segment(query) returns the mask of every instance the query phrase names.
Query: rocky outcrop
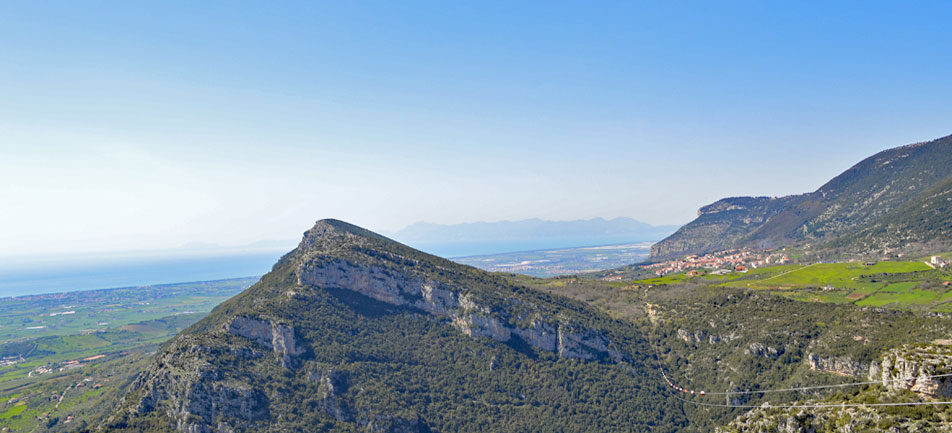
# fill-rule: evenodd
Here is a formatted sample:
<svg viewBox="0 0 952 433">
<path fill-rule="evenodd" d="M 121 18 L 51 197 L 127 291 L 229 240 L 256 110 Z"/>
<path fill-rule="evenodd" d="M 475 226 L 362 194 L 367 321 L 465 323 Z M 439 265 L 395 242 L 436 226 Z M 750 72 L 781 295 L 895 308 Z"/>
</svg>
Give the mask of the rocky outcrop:
<svg viewBox="0 0 952 433">
<path fill-rule="evenodd" d="M 565 358 L 596 359 L 606 358 L 619 361 L 624 358 L 621 353 L 611 348 L 610 341 L 603 334 L 561 321 L 547 321 L 538 315 L 525 326 L 518 326 L 513 323 L 515 318 L 503 311 L 495 311 L 481 304 L 475 296 L 463 289 L 455 288 L 386 268 L 353 263 L 345 260 L 329 260 L 303 263 L 297 269 L 298 284 L 322 287 L 346 289 L 388 304 L 416 308 L 437 316 L 446 318 L 463 333 L 472 337 L 483 337 L 506 343 L 517 336 L 536 349 L 555 352 Z M 266 341 L 266 336 L 254 338 Z"/>
<path fill-rule="evenodd" d="M 265 394 L 251 385 L 232 380 L 223 380 L 218 371 L 200 357 L 191 355 L 209 351 L 204 347 L 185 339 L 173 342 L 176 352 L 170 351 L 163 353 L 152 368 L 142 373 L 131 387 L 138 391 L 124 398 L 139 397 L 131 409 L 132 414 L 141 415 L 156 411 L 164 412 L 174 423 L 179 431 L 194 433 L 229 432 L 242 425 L 264 420 L 269 417 L 269 400 Z M 228 419 L 232 424 L 224 423 L 221 419 Z"/>
<path fill-rule="evenodd" d="M 349 422 L 354 421 L 354 414 L 348 401 L 341 396 L 350 388 L 350 373 L 342 370 L 327 367 L 319 369 L 321 371 L 308 371 L 307 376 L 308 381 L 319 383 L 319 393 L 320 405 L 323 411 L 338 421 Z"/>
<path fill-rule="evenodd" d="M 715 429 L 715 433 L 847 433 L 884 431 L 880 424 L 884 422 L 894 422 L 894 428 L 885 431 L 898 433 L 903 432 L 930 432 L 942 430 L 922 429 L 915 428 L 915 423 L 900 419 L 894 420 L 870 409 L 862 408 L 827 409 L 789 409 L 785 410 L 775 409 L 765 406 L 750 411 L 734 420 L 726 426 Z"/>
<path fill-rule="evenodd" d="M 760 343 L 751 343 L 745 351 L 744 353 L 748 355 L 763 357 L 769 359 L 773 360 L 778 358 L 783 352 L 783 348 L 779 349 Z"/>
<path fill-rule="evenodd" d="M 926 416 L 914 411 L 895 410 L 889 407 L 857 406 L 839 406 L 835 405 L 822 407 L 792 408 L 771 407 L 768 403 L 739 416 L 725 426 L 715 429 L 715 433 L 847 433 L 870 432 L 903 433 L 935 433 L 952 431 L 952 426 L 946 417 L 938 416 Z M 893 390 L 883 390 L 869 392 L 863 397 L 871 402 L 890 402 L 905 397 L 903 391 Z M 803 404 L 830 404 L 823 401 L 810 401 Z"/>
<path fill-rule="evenodd" d="M 805 433 L 818 433 L 815 425 L 817 416 L 814 414 L 802 410 L 795 413 L 788 413 L 777 415 L 770 417 L 758 417 L 759 413 L 754 412 L 749 414 L 743 418 L 743 422 L 735 422 L 725 428 L 716 429 L 716 433 L 735 432 L 760 432 Z"/>
<path fill-rule="evenodd" d="M 718 335 L 710 334 L 704 330 L 694 331 L 690 331 L 683 329 L 678 329 L 677 334 L 678 338 L 690 344 L 705 342 L 712 345 L 724 341 L 732 341 L 741 337 L 741 336 L 733 332 L 726 335 Z"/>
<path fill-rule="evenodd" d="M 319 221 L 295 250 L 283 257 L 268 274 L 246 292 L 227 301 L 163 347 L 129 391 L 112 418 L 103 423 L 103 431 L 149 431 L 154 426 L 190 433 L 273 431 L 427 432 L 448 424 L 442 417 L 448 398 L 455 407 L 523 404 L 538 376 L 528 377 L 521 364 L 533 365 L 532 371 L 550 368 L 556 372 L 573 371 L 575 363 L 555 362 L 556 357 L 588 360 L 596 376 L 631 382 L 614 374 L 617 368 L 600 362 L 631 360 L 617 348 L 638 345 L 637 329 L 626 329 L 585 305 L 517 285 L 510 280 L 419 252 L 340 221 Z M 498 378 L 504 384 L 491 399 L 476 399 L 487 380 Z M 488 366 L 492 372 L 472 383 L 470 365 Z M 468 423 L 464 430 L 482 429 L 481 420 L 471 421 L 454 415 L 450 418 Z M 656 398 L 649 390 L 634 386 L 633 391 L 642 401 Z M 568 374 L 550 374 L 550 381 L 571 384 Z M 536 423 L 514 412 L 508 422 Z M 560 397 L 535 396 L 546 405 Z M 558 427 L 567 418 L 561 417 L 550 422 Z M 534 350 L 549 352 L 554 355 L 535 356 Z M 445 390 L 444 382 L 460 385 Z M 622 423 L 628 414 L 618 413 Z"/>
<path fill-rule="evenodd" d="M 697 331 L 693 332 L 682 329 L 678 329 L 677 334 L 678 338 L 686 342 L 691 344 L 700 342 L 705 341 L 708 337 L 707 332 L 703 331 Z"/>
<path fill-rule="evenodd" d="M 224 325 L 224 329 L 229 333 L 249 339 L 272 349 L 280 358 L 282 366 L 288 367 L 292 365 L 294 357 L 303 354 L 306 350 L 298 345 L 293 327 L 280 325 L 271 321 L 241 316 L 237 316 Z"/>
<path fill-rule="evenodd" d="M 529 327 L 525 328 L 516 328 L 511 331 L 520 337 L 533 347 L 548 351 L 559 351 L 560 345 L 560 328 L 553 328 L 553 326 L 545 322 L 540 317 L 532 320 Z"/>
<path fill-rule="evenodd" d="M 869 370 L 869 365 L 853 361 L 851 357 L 847 356 L 839 357 L 824 357 L 814 354 L 809 354 L 805 359 L 811 370 L 815 371 L 819 371 L 846 376 L 864 376 Z"/>
<path fill-rule="evenodd" d="M 907 345 L 887 352 L 883 357 L 881 363 L 872 367 L 869 372 L 870 380 L 882 380 L 882 384 L 888 388 L 909 390 L 929 398 L 947 398 L 952 397 L 952 376 L 940 377 L 934 376 L 952 373 L 952 347 L 937 345 Z"/>
<path fill-rule="evenodd" d="M 590 330 L 584 329 L 577 332 L 573 332 L 560 326 L 558 334 L 558 353 L 561 357 L 578 358 L 590 360 L 606 356 L 617 363 L 621 361 L 621 354 L 609 348 L 609 342 L 604 336 Z"/>
</svg>

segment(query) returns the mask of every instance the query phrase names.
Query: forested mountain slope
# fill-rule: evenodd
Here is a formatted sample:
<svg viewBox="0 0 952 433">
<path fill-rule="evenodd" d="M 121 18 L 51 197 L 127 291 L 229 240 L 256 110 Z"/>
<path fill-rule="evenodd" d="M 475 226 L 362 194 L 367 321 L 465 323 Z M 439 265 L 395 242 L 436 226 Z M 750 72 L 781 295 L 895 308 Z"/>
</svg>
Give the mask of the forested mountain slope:
<svg viewBox="0 0 952 433">
<path fill-rule="evenodd" d="M 377 431 L 381 432 L 472 431 L 684 431 L 688 421 L 656 377 L 646 338 L 633 323 L 615 320 L 583 303 L 522 286 L 500 276 L 431 256 L 340 221 L 322 220 L 306 233 L 299 247 L 281 259 L 259 283 L 218 307 L 206 318 L 165 345 L 149 369 L 141 374 L 105 426 L 112 431 L 186 431 L 190 432 L 291 431 Z"/>
</svg>

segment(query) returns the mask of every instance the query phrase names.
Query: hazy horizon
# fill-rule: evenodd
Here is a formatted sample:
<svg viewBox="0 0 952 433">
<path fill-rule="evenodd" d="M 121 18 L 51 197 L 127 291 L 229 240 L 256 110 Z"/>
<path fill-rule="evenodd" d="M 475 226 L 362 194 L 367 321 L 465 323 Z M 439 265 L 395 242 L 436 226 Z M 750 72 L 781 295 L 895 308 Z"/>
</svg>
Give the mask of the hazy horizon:
<svg viewBox="0 0 952 433">
<path fill-rule="evenodd" d="M 0 297 L 69 292 L 113 288 L 202 281 L 263 275 L 282 256 L 295 248 L 300 239 L 290 240 L 268 240 L 242 245 L 227 245 L 192 243 L 174 248 L 147 250 L 85 252 L 9 256 L 0 256 Z M 591 220 L 560 221 L 528 220 L 478 223 L 475 231 L 470 225 L 444 226 L 418 222 L 407 226 L 404 230 L 425 225 L 432 229 L 405 236 L 398 233 L 384 233 L 396 240 L 428 253 L 451 259 L 534 251 L 637 243 L 649 239 L 655 241 L 664 236 L 658 234 L 673 231 L 671 227 L 644 226 L 636 220 L 605 220 L 596 218 Z M 461 230 L 471 236 L 443 239 L 438 235 L 445 229 Z M 529 223 L 538 230 L 522 230 L 524 223 Z M 565 233 L 552 233 L 552 227 L 563 227 Z"/>
<path fill-rule="evenodd" d="M 780 196 L 811 191 L 862 159 L 884 149 L 949 135 L 951 84 L 942 73 L 950 64 L 949 4 L 764 4 L 760 2 L 661 4 L 606 3 L 598 6 L 544 2 L 461 4 L 433 2 L 412 9 L 388 2 L 354 4 L 142 3 L 10 2 L 0 6 L 0 171 L 0 256 L 167 249 L 192 243 L 238 245 L 264 240 L 295 239 L 318 218 L 338 218 L 377 231 L 392 231 L 421 220 L 444 224 L 538 218 L 553 220 L 629 217 L 658 226 L 691 221 L 698 208 L 729 195 Z"/>
</svg>

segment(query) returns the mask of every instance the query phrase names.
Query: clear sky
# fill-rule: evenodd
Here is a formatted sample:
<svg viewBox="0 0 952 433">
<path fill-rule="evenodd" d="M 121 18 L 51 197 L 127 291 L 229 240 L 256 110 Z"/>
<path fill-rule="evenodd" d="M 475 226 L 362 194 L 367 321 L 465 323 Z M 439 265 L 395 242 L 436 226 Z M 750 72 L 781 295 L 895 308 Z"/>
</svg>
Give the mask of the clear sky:
<svg viewBox="0 0 952 433">
<path fill-rule="evenodd" d="M 885 148 L 952 134 L 952 7 L 949 2 L 530 2 L 171 2 L 0 2 L 0 255 L 177 247 L 192 242 L 238 244 L 268 239 L 295 239 L 317 219 L 335 216 L 376 230 L 395 229 L 416 221 L 447 223 L 524 218 L 567 219 L 627 216 L 658 225 L 688 222 L 700 206 L 731 195 L 780 195 L 810 191 L 859 160 Z"/>
</svg>

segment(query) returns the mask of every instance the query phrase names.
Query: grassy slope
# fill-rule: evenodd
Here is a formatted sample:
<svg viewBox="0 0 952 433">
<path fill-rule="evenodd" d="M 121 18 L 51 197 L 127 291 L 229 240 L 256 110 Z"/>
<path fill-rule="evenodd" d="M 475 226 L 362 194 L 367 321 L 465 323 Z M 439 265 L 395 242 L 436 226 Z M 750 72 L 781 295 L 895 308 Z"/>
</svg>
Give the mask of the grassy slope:
<svg viewBox="0 0 952 433">
<path fill-rule="evenodd" d="M 948 312 L 952 310 L 952 286 L 944 283 L 952 281 L 950 269 L 935 269 L 924 263 L 927 257 L 906 261 L 883 261 L 870 266 L 860 263 L 820 263 L 808 265 L 794 264 L 758 268 L 745 273 L 731 273 L 724 276 L 705 274 L 698 277 L 689 277 L 684 273 L 673 274 L 662 277 L 641 279 L 617 284 L 632 284 L 642 286 L 659 286 L 695 283 L 713 284 L 722 287 L 743 288 L 768 291 L 790 298 L 806 302 L 837 303 L 853 303 L 860 306 L 884 307 Z"/>
</svg>

